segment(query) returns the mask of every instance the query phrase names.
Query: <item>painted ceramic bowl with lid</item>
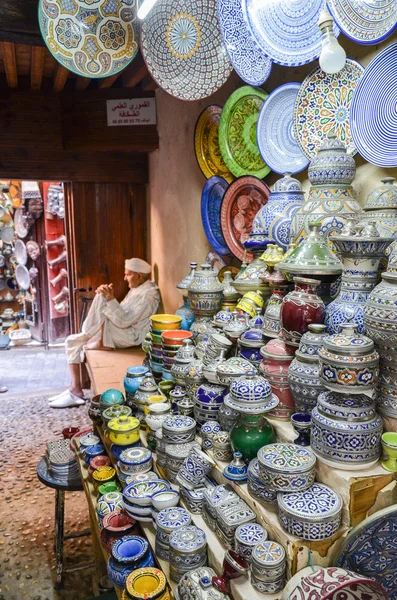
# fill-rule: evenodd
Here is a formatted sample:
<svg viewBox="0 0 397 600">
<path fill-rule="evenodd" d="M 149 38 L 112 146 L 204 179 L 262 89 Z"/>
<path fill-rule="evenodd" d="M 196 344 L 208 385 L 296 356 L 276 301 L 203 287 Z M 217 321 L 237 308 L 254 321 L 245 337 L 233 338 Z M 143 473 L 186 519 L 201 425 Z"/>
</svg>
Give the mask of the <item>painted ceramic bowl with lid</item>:
<svg viewBox="0 0 397 600">
<path fill-rule="evenodd" d="M 284 584 L 286 565 L 286 556 L 284 548 L 277 542 L 265 540 L 257 544 L 253 549 L 251 557 L 251 567 L 252 575 L 251 582 L 255 588 L 263 593 L 275 593 L 283 588 Z"/>
<path fill-rule="evenodd" d="M 175 416 L 171 415 L 166 418 L 163 422 L 162 428 L 163 440 L 165 444 L 177 444 L 190 442 L 194 440 L 196 428 L 196 421 L 192 417 L 179 415 Z"/>
<path fill-rule="evenodd" d="M 288 420 L 290 416 L 295 410 L 295 405 L 293 396 L 289 388 L 288 381 L 288 369 L 295 355 L 295 349 L 288 345 L 281 339 L 272 339 L 266 345 L 261 348 L 262 361 L 259 369 L 261 373 L 269 382 L 273 393 L 279 398 L 279 403 L 268 415 L 282 420 Z"/>
<path fill-rule="evenodd" d="M 125 403 L 125 399 L 123 394 L 120 390 L 116 389 L 109 389 L 101 394 L 100 399 L 100 406 L 102 411 L 111 406 L 116 405 L 121 405 Z"/>
<path fill-rule="evenodd" d="M 237 553 L 251 563 L 251 558 L 252 552 L 255 546 L 267 540 L 267 531 L 260 525 L 256 523 L 249 523 L 238 526 L 235 532 L 235 549 Z"/>
<path fill-rule="evenodd" d="M 264 484 L 260 477 L 258 464 L 258 460 L 259 459 L 255 458 L 250 461 L 248 465 L 247 476 L 247 482 L 248 493 L 254 498 L 263 502 L 276 503 L 277 499 L 277 492 L 270 490 L 270 488 Z"/>
<path fill-rule="evenodd" d="M 121 416 L 132 416 L 132 410 L 129 406 L 125 405 L 115 405 L 107 408 L 102 412 L 102 420 L 105 427 L 112 420 Z"/>
<path fill-rule="evenodd" d="M 381 437 L 383 429 L 382 418 L 375 412 L 375 401 L 363 394 L 350 396 L 342 395 L 330 391 L 319 394 L 317 406 L 313 409 L 312 415 L 311 447 L 317 458 L 326 464 L 340 469 L 353 470 L 371 467 L 378 461 L 381 451 Z"/>
<path fill-rule="evenodd" d="M 277 495 L 278 509 L 278 513 L 280 521 L 285 530 L 299 538 L 311 541 L 322 540 L 333 536 L 338 530 L 341 522 L 343 502 L 341 496 L 335 491 L 326 485 L 319 483 L 315 483 L 310 487 L 303 491 L 288 493 L 280 493 Z"/>
<path fill-rule="evenodd" d="M 132 474 L 150 471 L 152 464 L 152 453 L 149 449 L 142 447 L 136 447 L 132 448 L 128 448 L 121 453 L 119 461 L 121 470 L 127 474 Z"/>
<path fill-rule="evenodd" d="M 256 375 L 254 371 L 252 371 L 236 379 L 232 383 L 230 387 L 230 392 L 225 398 L 225 404 L 229 407 L 241 413 L 258 414 L 266 413 L 276 407 L 279 402 L 278 398 L 272 392 L 271 386 L 267 380 L 260 375 Z"/>
<path fill-rule="evenodd" d="M 253 366 L 250 362 L 245 359 L 238 357 L 233 357 L 228 359 L 217 366 L 217 376 L 220 383 L 229 387 L 234 379 L 240 377 L 253 370 Z"/>
<path fill-rule="evenodd" d="M 207 545 L 206 536 L 203 530 L 193 525 L 178 528 L 170 534 L 169 541 L 169 551 L 170 573 L 171 577 L 174 581 L 178 582 L 185 573 L 194 569 L 205 565 L 207 561 Z"/>
<path fill-rule="evenodd" d="M 320 370 L 320 382 L 328 389 L 344 393 L 361 393 L 375 389 L 378 383 L 379 375 L 379 354 L 374 348 L 374 342 L 368 337 L 358 333 L 355 325 L 350 323 L 343 323 L 340 333 L 324 338 L 324 346 L 319 350 Z"/>
<path fill-rule="evenodd" d="M 139 420 L 134 417 L 122 416 L 112 420 L 108 423 L 109 437 L 112 442 L 119 445 L 127 445 L 132 444 L 138 441 L 140 437 L 140 427 Z"/>
<path fill-rule="evenodd" d="M 288 443 L 276 443 L 265 446 L 259 450 L 257 454 L 260 479 L 273 491 L 286 492 L 291 492 L 304 490 L 308 488 L 313 484 L 315 477 L 315 473 L 316 457 L 310 449 L 292 444 Z"/>
</svg>

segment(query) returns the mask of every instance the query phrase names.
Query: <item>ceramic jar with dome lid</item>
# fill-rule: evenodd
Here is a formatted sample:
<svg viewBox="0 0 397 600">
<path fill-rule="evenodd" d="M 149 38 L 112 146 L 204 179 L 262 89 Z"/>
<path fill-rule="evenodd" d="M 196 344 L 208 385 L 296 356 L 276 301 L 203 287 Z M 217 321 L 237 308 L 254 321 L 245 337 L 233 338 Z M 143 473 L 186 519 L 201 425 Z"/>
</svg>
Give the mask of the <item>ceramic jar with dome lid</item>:
<svg viewBox="0 0 397 600">
<path fill-rule="evenodd" d="M 190 364 L 194 359 L 195 347 L 192 341 L 189 339 L 183 341 L 183 345 L 179 347 L 176 354 L 174 358 L 174 363 L 171 368 L 171 373 L 175 380 L 175 383 L 180 386 L 185 386 L 185 376 Z"/>
<path fill-rule="evenodd" d="M 258 368 L 262 359 L 260 351 L 264 341 L 261 329 L 252 329 L 252 328 L 245 331 L 240 337 L 237 343 L 239 351 L 239 356 L 247 360 L 257 368 Z"/>
<path fill-rule="evenodd" d="M 361 222 L 365 224 L 375 220 L 381 236 L 391 236 L 395 237 L 397 230 L 397 190 L 396 179 L 393 177 L 384 177 L 381 181 L 381 185 L 377 186 L 368 196 L 365 204 L 363 208 L 363 213 L 361 216 Z"/>
<path fill-rule="evenodd" d="M 223 297 L 221 309 L 225 310 L 227 307 L 231 313 L 234 310 L 238 301 L 241 295 L 236 291 L 232 285 L 233 281 L 232 272 L 227 270 L 223 274 L 222 286 L 223 284 Z"/>
<path fill-rule="evenodd" d="M 324 339 L 327 335 L 325 324 L 310 324 L 306 333 L 302 336 L 299 348 L 296 352 L 288 370 L 288 383 L 294 399 L 297 412 L 310 414 L 316 405 L 319 394 L 326 390 L 319 378 L 319 360 L 318 351 L 322 347 Z"/>
<path fill-rule="evenodd" d="M 156 384 L 152 374 L 148 373 L 144 377 L 137 390 L 133 399 L 135 406 L 136 411 L 136 415 L 139 420 L 143 420 L 145 407 L 147 406 L 147 400 L 150 396 L 155 395 L 160 393 L 157 384 Z"/>
<path fill-rule="evenodd" d="M 283 274 L 279 271 L 275 271 L 268 275 L 267 279 L 272 293 L 266 306 L 263 317 L 263 335 L 268 338 L 277 338 L 281 331 L 281 320 L 280 316 L 283 297 L 290 291 L 290 286 Z"/>
<path fill-rule="evenodd" d="M 196 391 L 200 385 L 206 381 L 203 372 L 203 362 L 199 359 L 193 359 L 190 363 L 185 373 L 185 383 L 187 395 L 192 399 L 194 399 Z"/>
<path fill-rule="evenodd" d="M 273 392 L 279 399 L 279 404 L 269 412 L 269 416 L 282 420 L 289 420 L 291 415 L 295 410 L 294 398 L 289 387 L 288 380 L 288 370 L 295 354 L 295 349 L 290 346 L 286 345 L 282 339 L 278 338 L 270 341 L 260 349 L 262 360 L 260 367 L 260 372 L 269 382 Z"/>
<path fill-rule="evenodd" d="M 267 266 L 260 258 L 262 254 L 266 249 L 268 245 L 271 241 L 268 236 L 258 231 L 252 231 L 247 239 L 243 244 L 246 250 L 253 254 L 253 258 L 246 268 L 241 269 L 231 284 L 237 292 L 241 295 L 245 294 L 251 291 L 254 292 L 258 290 L 266 297 L 270 295 L 270 290 L 267 281 L 263 279 L 262 275 L 266 272 Z"/>
<path fill-rule="evenodd" d="M 216 273 L 212 268 L 210 264 L 201 264 L 201 270 L 196 270 L 193 278 L 188 285 L 188 296 L 190 307 L 196 315 L 203 316 L 213 316 L 220 308 L 222 303 L 223 293 L 223 285 L 219 280 Z"/>
<path fill-rule="evenodd" d="M 194 278 L 197 267 L 197 262 L 190 262 L 190 271 L 176 287 L 182 295 L 184 300 L 184 304 L 179 308 L 175 311 L 175 314 L 182 317 L 181 326 L 179 327 L 183 330 L 189 330 L 194 321 L 195 317 L 193 310 L 190 307 L 188 299 L 188 288 L 191 282 Z"/>
<path fill-rule="evenodd" d="M 365 392 L 370 392 L 377 387 L 379 376 L 379 354 L 375 349 L 374 342 L 368 337 L 358 333 L 355 324 L 349 323 L 343 323 L 340 333 L 324 338 L 324 346 L 318 351 L 320 362 L 320 380 L 327 389 L 343 393 L 358 394 Z"/>
<path fill-rule="evenodd" d="M 290 241 L 290 232 L 293 218 L 295 214 L 301 206 L 304 200 L 304 195 L 299 181 L 292 177 L 290 173 L 286 173 L 282 178 L 276 181 L 269 196 L 268 201 L 259 211 L 255 217 L 253 224 L 253 230 L 263 232 L 286 252 Z"/>
</svg>

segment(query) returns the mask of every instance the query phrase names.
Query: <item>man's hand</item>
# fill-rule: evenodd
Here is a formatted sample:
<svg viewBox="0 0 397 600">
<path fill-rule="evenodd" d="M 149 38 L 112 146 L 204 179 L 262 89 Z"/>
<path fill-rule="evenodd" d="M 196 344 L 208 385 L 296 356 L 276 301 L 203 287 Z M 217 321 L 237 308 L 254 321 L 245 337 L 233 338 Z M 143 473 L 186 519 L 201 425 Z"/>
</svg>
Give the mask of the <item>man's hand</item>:
<svg viewBox="0 0 397 600">
<path fill-rule="evenodd" d="M 106 301 L 110 301 L 110 300 L 114 299 L 113 283 L 108 285 L 100 286 L 102 288 L 100 293 L 105 297 Z"/>
</svg>

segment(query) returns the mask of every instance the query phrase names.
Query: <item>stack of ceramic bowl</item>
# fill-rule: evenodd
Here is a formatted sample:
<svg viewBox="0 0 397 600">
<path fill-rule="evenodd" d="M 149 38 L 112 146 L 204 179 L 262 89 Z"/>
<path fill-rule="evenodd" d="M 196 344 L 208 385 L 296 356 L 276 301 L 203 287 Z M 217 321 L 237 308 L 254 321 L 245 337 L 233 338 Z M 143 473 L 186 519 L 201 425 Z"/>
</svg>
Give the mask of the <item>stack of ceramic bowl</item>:
<svg viewBox="0 0 397 600">
<path fill-rule="evenodd" d="M 174 330 L 179 330 L 182 319 L 180 316 L 168 314 L 157 314 L 150 317 L 151 323 L 151 329 L 150 333 L 151 337 L 151 347 L 149 356 L 150 366 L 154 377 L 156 381 L 160 381 L 163 377 L 163 353 L 162 332 Z M 171 376 L 167 377 L 168 369 L 166 369 L 166 376 L 164 379 L 171 379 Z"/>
<path fill-rule="evenodd" d="M 162 428 L 157 430 L 155 435 L 156 441 L 156 453 L 157 465 L 163 468 L 166 468 L 166 451 L 165 453 L 167 442 L 163 438 Z"/>
<path fill-rule="evenodd" d="M 175 444 L 167 444 L 165 448 L 165 466 L 166 470 L 167 478 L 171 483 L 176 483 L 176 476 L 185 459 L 189 454 L 191 449 L 194 447 L 200 448 L 199 442 L 192 441 L 191 442 Z"/>
<path fill-rule="evenodd" d="M 185 378 L 186 373 L 190 364 L 195 358 L 195 347 L 193 343 L 190 339 L 183 340 L 183 345 L 179 347 L 175 356 L 174 357 L 174 362 L 171 368 L 171 373 L 174 379 L 176 384 L 180 386 L 185 386 L 186 383 Z"/>
<path fill-rule="evenodd" d="M 255 368 L 259 368 L 262 358 L 260 351 L 260 349 L 263 345 L 264 341 L 263 335 L 261 329 L 256 328 L 252 328 L 245 331 L 240 337 L 237 343 L 240 357 L 249 361 Z"/>
<path fill-rule="evenodd" d="M 180 507 L 171 507 L 161 510 L 156 516 L 156 533 L 155 548 L 156 556 L 165 560 L 169 560 L 169 545 L 170 535 L 176 530 L 181 527 L 185 527 L 191 525 L 191 518 L 188 512 L 184 509 Z"/>
<path fill-rule="evenodd" d="M 139 473 L 145 473 L 151 470 L 152 466 L 152 453 L 149 449 L 141 447 L 136 447 L 132 448 L 129 448 L 123 451 L 117 464 L 119 479 L 124 482 L 128 476 Z"/>
<path fill-rule="evenodd" d="M 250 462 L 248 466 L 247 475 L 247 483 L 248 493 L 254 498 L 261 501 L 275 504 L 277 501 L 277 492 L 270 490 L 268 486 L 264 484 L 259 474 L 258 459 L 254 457 Z"/>
<path fill-rule="evenodd" d="M 123 381 L 126 399 L 126 404 L 132 408 L 135 408 L 134 396 L 138 389 L 140 384 L 143 380 L 143 378 L 148 372 L 148 368 L 144 366 L 134 366 L 128 368 L 125 376 Z"/>
<path fill-rule="evenodd" d="M 162 339 L 162 351 L 163 369 L 163 379 L 171 380 L 173 377 L 171 370 L 174 363 L 177 352 L 185 340 L 191 339 L 192 335 L 191 331 L 179 330 L 162 331 L 161 337 Z M 164 372 L 167 376 L 164 377 Z"/>
<path fill-rule="evenodd" d="M 138 569 L 146 567 L 155 567 L 154 558 L 147 540 L 139 536 L 129 535 L 121 538 L 113 544 L 107 567 L 108 577 L 117 588 L 124 590 L 126 585 L 127 577 Z"/>
<path fill-rule="evenodd" d="M 221 385 L 230 386 L 233 380 L 244 375 L 248 372 L 255 370 L 253 366 L 250 362 L 245 359 L 238 357 L 232 357 L 218 365 L 216 370 L 218 381 Z"/>
<path fill-rule="evenodd" d="M 233 346 L 232 342 L 225 336 L 215 333 L 211 333 L 208 340 L 202 360 L 203 364 L 203 373 L 206 379 L 212 383 L 219 383 L 216 371 L 217 366 L 226 360 L 228 354 L 231 350 Z"/>
<path fill-rule="evenodd" d="M 227 388 L 226 386 L 214 384 L 206 382 L 201 384 L 198 388 L 194 397 L 194 416 L 197 422 L 198 426 L 201 426 L 208 421 L 217 421 L 219 408 L 223 403 L 227 392 Z"/>
<path fill-rule="evenodd" d="M 203 530 L 193 525 L 180 527 L 171 533 L 169 539 L 169 551 L 170 573 L 171 579 L 178 583 L 182 577 L 188 572 L 207 564 L 207 543 L 205 534 Z"/>
<path fill-rule="evenodd" d="M 234 546 L 236 551 L 239 555 L 250 563 L 251 561 L 253 549 L 259 544 L 267 540 L 267 531 L 260 525 L 256 523 L 247 523 L 249 524 L 240 525 L 235 532 L 235 542 Z"/>
<path fill-rule="evenodd" d="M 143 379 L 139 385 L 138 389 L 134 397 L 135 411 L 135 415 L 140 421 L 144 421 L 145 408 L 146 408 L 148 399 L 149 397 L 160 394 L 159 389 L 151 373 L 145 375 Z"/>
<path fill-rule="evenodd" d="M 158 492 L 167 491 L 171 489 L 169 482 L 158 478 L 155 478 L 128 484 L 124 488 L 122 493 L 123 505 L 127 513 L 133 518 L 139 521 L 146 522 L 152 522 L 152 496 Z"/>
<path fill-rule="evenodd" d="M 254 547 L 251 557 L 251 583 L 253 587 L 261 593 L 270 594 L 274 594 L 283 589 L 285 581 L 286 561 L 286 554 L 284 548 L 277 542 L 264 540 Z"/>
</svg>

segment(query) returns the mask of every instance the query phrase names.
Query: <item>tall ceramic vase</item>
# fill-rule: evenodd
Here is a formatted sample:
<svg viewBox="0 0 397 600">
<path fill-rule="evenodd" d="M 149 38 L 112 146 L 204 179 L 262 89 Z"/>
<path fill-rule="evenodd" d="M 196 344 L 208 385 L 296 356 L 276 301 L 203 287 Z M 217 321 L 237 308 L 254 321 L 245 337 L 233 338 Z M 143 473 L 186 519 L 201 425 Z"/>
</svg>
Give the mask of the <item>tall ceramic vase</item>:
<svg viewBox="0 0 397 600">
<path fill-rule="evenodd" d="M 300 277 L 294 277 L 295 289 L 286 295 L 283 299 L 281 310 L 281 315 L 282 335 L 286 343 L 291 346 L 298 347 L 302 335 L 308 331 L 308 325 L 312 323 L 323 323 L 325 315 L 325 307 L 323 301 L 317 294 L 317 288 L 321 282 L 312 279 Z"/>
</svg>

